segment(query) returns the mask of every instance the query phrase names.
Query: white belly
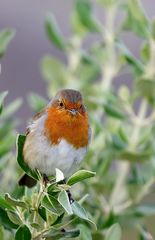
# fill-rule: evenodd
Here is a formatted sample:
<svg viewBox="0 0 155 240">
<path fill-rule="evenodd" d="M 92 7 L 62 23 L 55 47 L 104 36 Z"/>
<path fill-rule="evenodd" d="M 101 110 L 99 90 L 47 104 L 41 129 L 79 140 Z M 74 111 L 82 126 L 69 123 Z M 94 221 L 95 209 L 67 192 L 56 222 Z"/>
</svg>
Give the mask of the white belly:
<svg viewBox="0 0 155 240">
<path fill-rule="evenodd" d="M 45 173 L 47 176 L 54 175 L 55 175 L 55 169 L 57 168 L 61 170 L 64 174 L 66 177 L 71 175 L 77 168 L 79 168 L 80 163 L 83 159 L 86 153 L 86 148 L 75 149 L 71 144 L 67 143 L 67 141 L 63 139 L 62 139 L 58 145 L 55 145 L 51 146 L 47 141 L 46 137 L 41 137 L 39 138 L 33 135 L 30 139 L 26 139 L 30 141 L 26 141 L 24 148 L 24 156 L 25 160 L 32 169 L 38 169 L 41 173 Z"/>
</svg>

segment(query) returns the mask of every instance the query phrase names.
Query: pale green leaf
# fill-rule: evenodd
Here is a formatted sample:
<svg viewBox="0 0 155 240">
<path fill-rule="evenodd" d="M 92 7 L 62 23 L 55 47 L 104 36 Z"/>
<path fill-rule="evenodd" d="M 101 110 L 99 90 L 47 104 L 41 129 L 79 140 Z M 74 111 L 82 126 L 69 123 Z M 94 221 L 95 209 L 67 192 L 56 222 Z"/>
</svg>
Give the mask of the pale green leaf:
<svg viewBox="0 0 155 240">
<path fill-rule="evenodd" d="M 71 205 L 69 201 L 68 195 L 67 194 L 65 190 L 62 190 L 59 195 L 58 198 L 58 200 L 61 205 L 65 210 L 68 214 L 72 214 L 73 213 Z"/>
<path fill-rule="evenodd" d="M 85 210 L 78 202 L 74 201 L 71 205 L 73 213 L 80 218 L 89 222 L 92 223 L 95 228 L 96 228 L 96 224 L 91 220 L 89 219 L 88 215 Z"/>
<path fill-rule="evenodd" d="M 0 57 L 2 57 L 6 50 L 10 42 L 13 38 L 15 35 L 15 31 L 12 29 L 11 29 L 7 28 L 9 29 L 4 29 L 0 31 Z"/>
<path fill-rule="evenodd" d="M 106 234 L 105 240 L 121 240 L 122 236 L 122 231 L 120 226 L 117 222 L 116 224 L 113 224 L 108 230 Z"/>
<path fill-rule="evenodd" d="M 47 15 L 45 23 L 45 27 L 47 34 L 48 37 L 51 42 L 57 47 L 61 49 L 65 49 L 65 44 L 64 40 L 57 23 L 55 18 L 52 13 L 51 13 Z"/>
<path fill-rule="evenodd" d="M 5 200 L 13 206 L 15 206 L 16 208 L 16 206 L 24 208 L 28 209 L 26 208 L 28 207 L 27 204 L 23 201 L 17 200 L 13 198 L 7 193 L 5 195 Z"/>
<path fill-rule="evenodd" d="M 79 19 L 83 25 L 85 27 L 90 31 L 95 32 L 99 32 L 101 31 L 101 27 L 99 23 L 93 15 L 92 10 L 92 6 L 89 0 L 76 0 L 76 11 L 78 15 Z"/>
<path fill-rule="evenodd" d="M 84 180 L 88 178 L 94 177 L 96 173 L 94 172 L 93 172 L 86 170 L 79 170 L 70 177 L 67 182 L 68 185 L 74 185 L 74 184 Z"/>
<path fill-rule="evenodd" d="M 22 224 L 22 222 L 19 216 L 16 212 L 8 210 L 7 209 L 7 214 L 9 218 L 11 221 L 12 222 L 15 224 L 20 225 Z"/>
</svg>

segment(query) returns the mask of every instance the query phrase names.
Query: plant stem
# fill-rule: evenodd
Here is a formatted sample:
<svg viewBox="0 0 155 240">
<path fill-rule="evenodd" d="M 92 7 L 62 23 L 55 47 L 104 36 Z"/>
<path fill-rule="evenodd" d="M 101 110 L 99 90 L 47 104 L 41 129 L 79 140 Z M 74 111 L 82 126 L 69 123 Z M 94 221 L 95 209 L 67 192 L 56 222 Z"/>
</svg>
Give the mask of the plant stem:
<svg viewBox="0 0 155 240">
<path fill-rule="evenodd" d="M 118 178 L 114 187 L 114 189 L 112 193 L 110 202 L 112 207 L 118 204 L 122 203 L 122 201 L 126 200 L 127 194 L 128 193 L 123 193 L 126 195 L 122 195 L 121 192 L 126 189 L 125 186 L 126 180 L 130 171 L 130 166 L 129 162 L 125 161 L 126 162 L 120 162 L 118 167 L 120 174 L 119 172 Z M 144 98 L 141 103 L 141 105 L 138 114 L 137 118 L 138 116 L 139 121 L 134 123 L 133 131 L 132 132 L 129 143 L 129 148 L 131 151 L 135 150 L 137 145 L 141 129 L 143 124 L 142 123 L 144 122 L 147 111 L 147 102 L 145 98 Z M 150 39 L 150 58 L 148 63 L 144 71 L 144 73 L 142 77 L 147 77 L 151 78 L 154 77 L 155 72 L 154 68 L 155 60 L 155 41 L 152 39 Z M 140 196 L 139 200 L 141 198 Z"/>
<path fill-rule="evenodd" d="M 144 77 L 149 78 L 153 78 L 153 77 L 155 74 L 155 66 L 154 68 L 155 64 L 155 40 L 151 38 L 149 42 L 150 44 L 150 59 L 148 63 L 145 68 L 145 72 Z"/>
<path fill-rule="evenodd" d="M 144 197 L 144 196 L 148 194 L 150 189 L 153 185 L 155 181 L 155 178 L 153 177 L 151 177 L 146 183 L 143 188 L 137 196 L 134 202 L 136 204 L 140 202 Z"/>
<path fill-rule="evenodd" d="M 119 164 L 118 168 L 119 170 L 119 174 L 115 185 L 112 193 L 110 203 L 112 207 L 116 206 L 118 203 L 118 205 L 124 201 L 126 200 L 127 195 L 125 186 L 126 180 L 130 171 L 130 163 L 126 161 L 121 161 Z M 147 101 L 144 99 L 143 99 L 138 113 L 139 123 L 140 124 L 134 125 L 132 133 L 130 138 L 129 145 L 129 149 L 133 152 L 136 148 L 138 141 L 141 128 L 142 124 L 141 124 L 143 121 L 145 117 L 147 109 Z"/>
<path fill-rule="evenodd" d="M 116 74 L 116 54 L 114 40 L 114 25 L 116 13 L 117 6 L 112 6 L 112 7 L 107 9 L 106 16 L 106 28 L 104 40 L 106 45 L 107 57 L 106 63 L 105 64 L 102 68 L 102 87 L 104 91 L 109 90 L 112 82 L 112 81 Z"/>
<path fill-rule="evenodd" d="M 81 40 L 78 36 L 74 36 L 71 41 L 72 47 L 68 53 L 68 68 L 70 72 L 69 76 L 68 77 L 68 83 L 70 87 L 76 88 L 79 83 L 80 82 L 76 80 L 78 80 L 75 75 L 75 72 L 77 68 L 80 61 L 81 41 Z M 72 86 L 70 85 L 75 84 Z"/>
<path fill-rule="evenodd" d="M 56 228 L 52 226 L 49 227 L 44 229 L 36 235 L 33 239 L 33 240 L 37 240 L 41 237 L 42 237 L 43 234 L 51 230 L 51 229 L 55 230 L 59 230 L 59 228 Z M 76 217 L 72 219 L 68 222 L 63 225 L 61 225 L 61 229 L 63 229 L 77 219 L 77 217 Z"/>
<path fill-rule="evenodd" d="M 41 179 L 40 186 L 40 187 L 37 199 L 36 201 L 34 214 L 33 219 L 33 223 L 37 223 L 38 219 L 38 210 L 42 196 L 44 191 L 43 184 L 42 180 Z M 36 233 L 36 229 L 33 229 L 32 237 L 33 235 L 33 238 Z"/>
</svg>

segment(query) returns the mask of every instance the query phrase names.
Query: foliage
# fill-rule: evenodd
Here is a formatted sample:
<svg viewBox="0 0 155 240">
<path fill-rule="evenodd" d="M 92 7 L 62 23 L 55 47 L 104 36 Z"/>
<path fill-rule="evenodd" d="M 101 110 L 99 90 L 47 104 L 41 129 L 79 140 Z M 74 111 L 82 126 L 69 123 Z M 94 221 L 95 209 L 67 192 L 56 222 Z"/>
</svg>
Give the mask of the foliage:
<svg viewBox="0 0 155 240">
<path fill-rule="evenodd" d="M 154 239 L 151 235 L 148 220 L 155 215 L 155 205 L 150 200 L 153 196 L 154 192 L 153 188 L 155 180 L 155 153 L 154 149 L 155 119 L 155 38 L 154 21 L 148 18 L 139 0 L 96 0 L 92 1 L 86 0 L 75 0 L 71 18 L 71 35 L 67 40 L 61 31 L 53 14 L 49 14 L 45 21 L 45 28 L 49 41 L 66 56 L 67 62 L 65 63 L 53 56 L 48 54 L 41 61 L 41 73 L 47 84 L 47 93 L 50 99 L 60 88 L 73 88 L 78 89 L 83 93 L 89 114 L 93 136 L 86 159 L 82 167 L 88 170 L 78 170 L 65 184 L 62 180 L 62 173 L 58 170 L 52 183 L 45 187 L 38 172 L 33 172 L 24 164 L 22 156 L 22 149 L 24 141 L 24 136 L 19 136 L 18 141 L 19 148 L 18 155 L 18 163 L 24 171 L 35 178 L 39 179 L 39 183 L 34 190 L 22 189 L 14 198 L 7 194 L 0 198 L 0 221 L 5 229 L 11 230 L 16 239 L 20 239 L 20 235 L 25 239 L 55 239 L 76 238 L 80 240 L 97 239 L 113 240 L 128 239 L 128 232 L 137 233 L 137 239 Z M 127 31 L 136 35 L 141 43 L 139 50 L 139 58 L 134 56 L 124 41 L 123 34 Z M 47 100 L 36 94 L 32 93 L 29 102 L 34 111 L 39 111 L 45 104 Z M 93 12 L 94 5 L 104 10 L 105 20 L 103 24 Z M 73 184 L 72 190 L 74 198 L 80 200 L 70 203 L 67 192 Z M 121 11 L 124 17 L 119 24 L 116 20 Z M 93 35 L 96 40 L 89 43 L 89 35 Z M 94 176 L 94 172 L 97 172 L 95 177 L 82 181 L 86 178 Z M 123 76 L 123 83 L 120 85 L 120 76 Z M 126 80 L 128 76 L 131 80 L 128 84 Z M 88 43 L 88 47 L 84 48 L 83 44 Z M 136 239 L 134 234 L 129 239 Z M 96 223 L 96 228 L 91 219 Z M 2 99 L 6 96 L 4 92 Z"/>
<path fill-rule="evenodd" d="M 22 153 L 25 139 L 25 136 L 19 134 L 17 141 L 18 153 L 17 157 L 20 167 L 30 176 L 34 178 L 39 181 L 39 185 L 34 189 L 23 190 L 21 194 L 22 201 L 18 199 L 12 198 L 7 192 L 4 197 L 0 197 L 0 210 L 3 214 L 1 224 L 6 228 L 10 230 L 15 229 L 15 240 L 22 239 L 26 240 L 31 239 L 51 239 L 70 238 L 79 236 L 80 232 L 78 229 L 71 229 L 69 228 L 72 222 L 76 221 L 79 217 L 81 220 L 93 225 L 94 229 L 96 226 L 92 221 L 81 204 L 85 201 L 86 197 L 85 196 L 78 201 L 71 201 L 67 193 L 71 187 L 73 185 L 87 178 L 93 177 L 95 173 L 89 171 L 83 170 L 78 171 L 70 177 L 66 183 L 64 181 L 63 173 L 57 169 L 56 174 L 56 178 L 51 179 L 51 183 L 46 186 L 41 175 L 38 171 L 32 171 L 24 161 Z"/>
<path fill-rule="evenodd" d="M 79 89 L 83 93 L 88 110 L 93 132 L 93 137 L 86 160 L 82 165 L 87 169 L 96 171 L 97 175 L 89 181 L 84 182 L 81 186 L 83 193 L 89 192 L 90 196 L 84 204 L 94 218 L 98 228 L 97 232 L 87 226 L 87 232 L 91 232 L 92 239 L 113 239 L 117 239 L 115 231 L 118 232 L 118 239 L 121 239 L 121 234 L 120 225 L 123 230 L 123 234 L 127 240 L 126 230 L 133 230 L 139 234 L 140 239 L 152 239 L 146 230 L 148 216 L 154 215 L 154 206 L 145 200 L 147 195 L 153 196 L 153 192 L 155 165 L 154 138 L 155 120 L 155 100 L 154 96 L 155 90 L 155 53 L 154 20 L 152 21 L 148 18 L 139 0 L 116 1 L 98 0 L 94 1 L 84 0 L 75 0 L 70 22 L 71 24 L 71 36 L 67 39 L 63 36 L 55 19 L 53 22 L 54 17 L 46 19 L 46 23 L 52 31 L 46 29 L 49 39 L 59 50 L 63 51 L 67 59 L 67 64 L 49 54 L 44 57 L 41 64 L 41 72 L 43 77 L 47 83 L 47 91 L 50 98 L 54 95 L 57 90 L 64 87 Z M 139 59 L 132 54 L 130 50 L 126 45 L 122 36 L 127 30 L 141 39 L 140 55 Z M 93 12 L 93 5 L 103 9 L 105 16 L 105 20 L 103 24 Z M 119 24 L 116 20 L 120 12 L 123 12 L 123 18 Z M 96 39 L 89 44 L 89 35 L 94 35 Z M 85 235 L 81 235 L 80 239 L 84 240 L 89 238 Z M 121 75 L 124 77 L 123 84 L 119 84 Z M 88 43 L 88 47 L 84 49 L 83 44 Z M 132 79 L 129 83 L 125 79 L 130 77 Z"/>
<path fill-rule="evenodd" d="M 5 54 L 6 48 L 7 50 L 8 45 L 15 35 L 15 31 L 12 29 L 4 29 L 0 31 L 0 57 L 1 57 Z"/>
<path fill-rule="evenodd" d="M 4 105 L 4 101 L 8 93 L 7 91 L 3 91 L 5 92 L 0 92 L 0 169 L 1 187 L 0 192 L 1 192 L 7 189 L 9 190 L 15 187 L 14 184 L 15 178 L 17 177 L 16 175 L 12 176 L 11 173 L 16 168 L 15 165 L 15 160 L 13 154 L 12 149 L 14 145 L 16 137 L 16 130 L 15 130 L 18 123 L 17 119 L 14 116 L 15 112 L 17 111 L 20 106 L 22 102 L 22 100 L 18 98 L 5 106 Z M 0 31 L 0 58 L 4 55 L 7 47 L 9 43 L 15 35 L 15 31 L 12 29 L 4 29 Z M 7 168 L 7 172 L 3 170 Z"/>
</svg>

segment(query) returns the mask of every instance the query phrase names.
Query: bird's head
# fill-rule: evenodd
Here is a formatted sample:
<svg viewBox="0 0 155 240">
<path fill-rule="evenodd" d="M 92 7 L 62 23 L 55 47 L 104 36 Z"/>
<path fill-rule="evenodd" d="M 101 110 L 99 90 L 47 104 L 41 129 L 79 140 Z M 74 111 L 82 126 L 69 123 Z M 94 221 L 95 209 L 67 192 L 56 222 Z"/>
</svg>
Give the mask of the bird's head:
<svg viewBox="0 0 155 240">
<path fill-rule="evenodd" d="M 83 101 L 81 93 L 78 91 L 70 89 L 64 89 L 66 90 L 62 90 L 57 93 L 52 102 L 51 107 L 54 110 L 60 115 L 64 115 L 65 116 L 67 115 L 71 117 L 72 119 L 73 117 L 75 118 L 79 116 L 79 115 L 84 116 L 86 112 L 86 109 L 83 103 Z"/>
<path fill-rule="evenodd" d="M 70 143 L 74 145 L 73 146 L 77 148 L 85 146 L 89 145 L 88 144 L 88 131 L 89 127 L 88 120 L 88 116 L 85 107 L 83 103 L 82 96 L 80 92 L 75 90 L 67 89 L 66 90 L 62 90 L 58 92 L 52 101 L 49 105 L 47 109 L 47 118 L 45 122 L 45 132 L 49 139 L 52 144 L 54 143 L 57 144 L 62 138 L 66 140 Z"/>
</svg>

